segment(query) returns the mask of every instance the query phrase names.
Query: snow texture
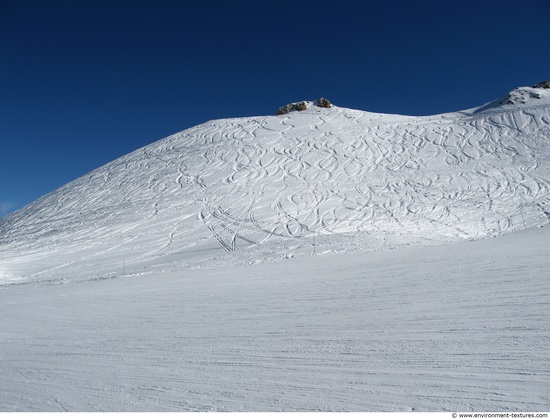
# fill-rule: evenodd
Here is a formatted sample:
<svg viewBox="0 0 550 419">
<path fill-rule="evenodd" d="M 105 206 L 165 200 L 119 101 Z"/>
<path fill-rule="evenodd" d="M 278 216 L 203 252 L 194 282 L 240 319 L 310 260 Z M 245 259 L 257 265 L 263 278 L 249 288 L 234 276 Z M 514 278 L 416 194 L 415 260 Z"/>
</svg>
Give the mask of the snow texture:
<svg viewBox="0 0 550 419">
<path fill-rule="evenodd" d="M 550 319 L 548 315 L 550 240 L 550 91 L 541 87 L 515 89 L 505 97 L 475 109 L 427 117 L 377 114 L 336 107 L 315 107 L 283 115 L 210 121 L 144 147 L 88 174 L 0 220 L 0 377 L 0 411 L 191 410 L 195 411 L 360 410 L 549 411 Z"/>
</svg>

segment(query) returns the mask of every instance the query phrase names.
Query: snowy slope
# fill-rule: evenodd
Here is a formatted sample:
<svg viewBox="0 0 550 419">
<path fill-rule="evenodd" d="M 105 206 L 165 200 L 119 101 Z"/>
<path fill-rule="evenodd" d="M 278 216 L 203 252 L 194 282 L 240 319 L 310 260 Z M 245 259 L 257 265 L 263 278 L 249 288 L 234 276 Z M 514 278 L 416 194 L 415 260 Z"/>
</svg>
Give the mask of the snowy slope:
<svg viewBox="0 0 550 419">
<path fill-rule="evenodd" d="M 341 108 L 317 108 L 276 116 L 213 121 L 182 132 L 123 157 L 79 179 L 0 220 L 0 411 L 550 411 L 550 313 L 548 309 L 550 290 L 550 89 L 518 88 L 502 98 L 475 109 L 423 118 L 376 114 Z"/>
<path fill-rule="evenodd" d="M 550 90 L 541 88 L 519 88 L 499 100 L 477 109 L 428 117 L 385 115 L 334 107 L 326 110 L 312 105 L 308 110 L 280 116 L 255 117 L 212 121 L 181 132 L 136 151 L 98 169 L 0 220 L 0 281 L 4 282 L 68 278 L 96 278 L 114 275 L 263 261 L 305 254 L 355 249 L 376 250 L 398 246 L 436 243 L 493 236 L 548 222 L 550 207 Z"/>
<path fill-rule="evenodd" d="M 0 286 L 0 411 L 363 411 L 549 411 L 550 361 L 550 330 L 548 262 L 550 258 L 550 226 L 483 240 L 369 253 L 332 254 L 263 264 L 124 277 L 112 280 L 74 282 L 54 285 L 43 282 Z"/>
</svg>

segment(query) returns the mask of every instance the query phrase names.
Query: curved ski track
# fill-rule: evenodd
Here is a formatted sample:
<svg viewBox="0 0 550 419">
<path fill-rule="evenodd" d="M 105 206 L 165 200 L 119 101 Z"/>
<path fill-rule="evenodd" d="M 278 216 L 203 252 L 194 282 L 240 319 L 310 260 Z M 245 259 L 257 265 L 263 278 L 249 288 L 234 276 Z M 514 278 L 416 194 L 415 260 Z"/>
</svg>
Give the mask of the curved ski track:
<svg viewBox="0 0 550 419">
<path fill-rule="evenodd" d="M 550 119 L 547 106 L 494 110 L 478 114 L 457 113 L 428 117 L 409 117 L 376 114 L 341 108 L 311 110 L 274 117 L 256 117 L 213 121 L 184 131 L 129 154 L 73 182 L 0 221 L 0 280 L 35 277 L 63 277 L 69 270 L 87 276 L 104 276 L 120 270 L 122 255 L 132 254 L 125 262 L 129 272 L 151 269 L 176 269 L 228 262 L 227 258 L 247 262 L 321 251 L 339 251 L 352 248 L 373 250 L 404 245 L 487 237 L 546 223 L 550 209 L 549 143 Z"/>
</svg>

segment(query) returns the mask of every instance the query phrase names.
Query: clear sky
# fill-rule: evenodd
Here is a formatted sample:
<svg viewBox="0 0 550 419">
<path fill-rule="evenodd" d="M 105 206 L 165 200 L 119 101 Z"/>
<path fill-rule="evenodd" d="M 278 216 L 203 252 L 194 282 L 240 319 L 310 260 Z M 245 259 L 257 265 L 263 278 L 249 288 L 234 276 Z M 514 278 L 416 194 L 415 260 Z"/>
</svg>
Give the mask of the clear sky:
<svg viewBox="0 0 550 419">
<path fill-rule="evenodd" d="M 290 102 L 326 97 L 338 106 L 375 112 L 426 115 L 471 108 L 500 97 L 515 87 L 531 85 L 550 78 L 550 0 L 414 0 L 339 0 L 215 1 L 65 0 L 0 0 L 0 217 L 125 154 L 174 133 L 212 119 L 273 114 L 277 108 Z"/>
</svg>

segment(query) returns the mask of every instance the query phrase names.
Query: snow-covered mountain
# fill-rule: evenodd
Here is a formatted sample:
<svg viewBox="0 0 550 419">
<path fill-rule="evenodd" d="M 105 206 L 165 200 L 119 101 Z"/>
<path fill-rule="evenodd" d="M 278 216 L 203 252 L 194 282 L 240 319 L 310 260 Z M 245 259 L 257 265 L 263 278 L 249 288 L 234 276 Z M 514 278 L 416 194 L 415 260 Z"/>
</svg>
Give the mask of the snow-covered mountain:
<svg viewBox="0 0 550 419">
<path fill-rule="evenodd" d="M 550 90 L 543 84 L 519 89 L 479 108 L 428 117 L 385 115 L 335 107 L 320 107 L 321 101 L 291 104 L 282 115 L 213 121 L 178 133 L 108 164 L 0 220 L 0 411 L 494 411 L 549 412 L 550 275 Z"/>
<path fill-rule="evenodd" d="M 548 223 L 550 212 L 550 89 L 541 86 L 517 88 L 502 98 L 475 109 L 426 117 L 415 117 L 372 113 L 338 107 L 322 108 L 309 101 L 307 109 L 282 115 L 216 120 L 183 131 L 120 158 L 68 184 L 12 214 L 0 219 L 0 282 L 102 278 L 114 275 L 172 271 L 218 265 L 254 263 L 315 253 L 381 249 L 485 238 Z"/>
</svg>

